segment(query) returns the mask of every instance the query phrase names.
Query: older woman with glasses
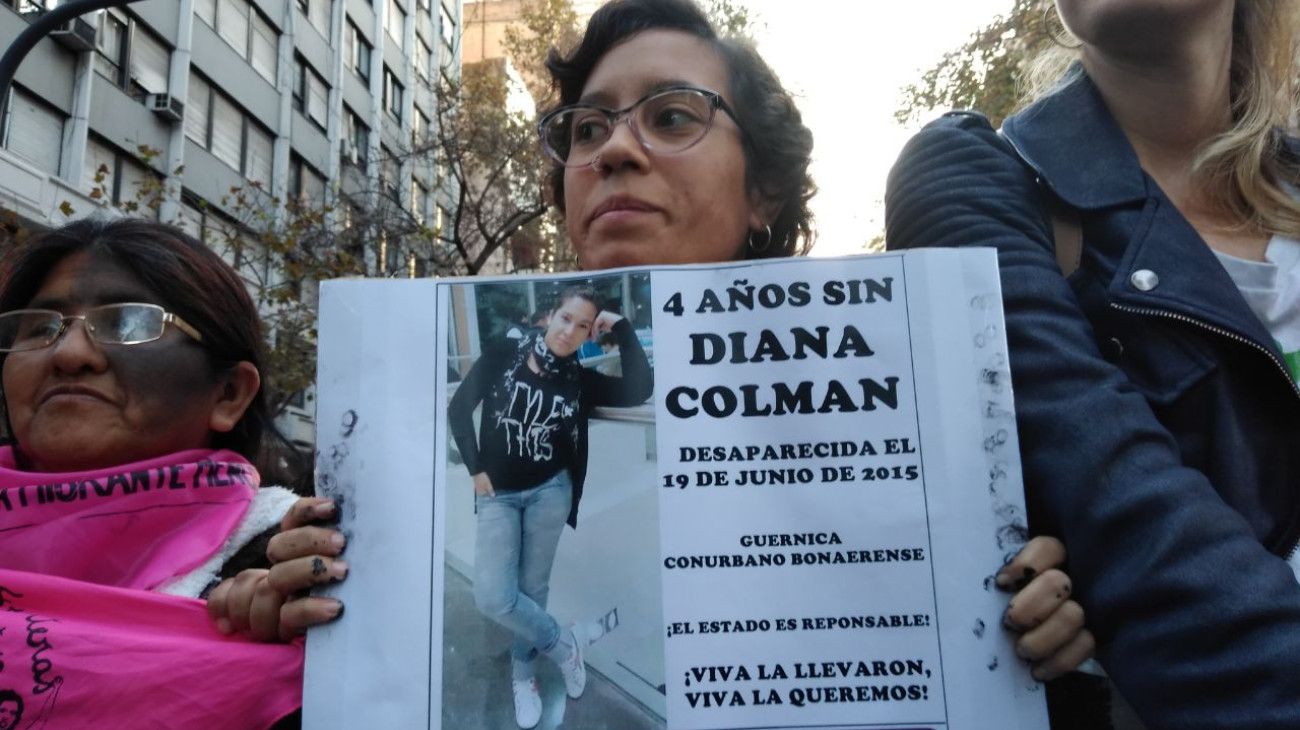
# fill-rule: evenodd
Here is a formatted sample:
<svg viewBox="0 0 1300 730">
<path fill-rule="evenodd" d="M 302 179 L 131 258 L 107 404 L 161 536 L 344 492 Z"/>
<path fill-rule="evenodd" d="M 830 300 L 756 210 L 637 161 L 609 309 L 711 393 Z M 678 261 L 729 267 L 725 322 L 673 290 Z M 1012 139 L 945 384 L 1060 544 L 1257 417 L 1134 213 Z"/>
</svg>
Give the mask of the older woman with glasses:
<svg viewBox="0 0 1300 730">
<path fill-rule="evenodd" d="M 335 618 L 342 607 L 331 599 L 299 597 L 300 590 L 345 576 L 339 533 L 310 523 L 333 516 L 333 505 L 321 499 L 300 499 L 284 488 L 260 486 L 260 476 L 276 474 L 280 455 L 268 445 L 273 426 L 261 386 L 262 340 L 259 317 L 240 277 L 205 246 L 173 227 L 143 220 L 84 221 L 38 235 L 7 257 L 0 286 L 0 382 L 10 444 L 0 449 L 0 655 L 9 661 L 0 683 L 18 693 L 24 721 L 49 727 L 269 727 L 301 703 L 301 644 L 257 644 L 244 637 L 290 639 L 308 626 Z M 242 607 L 222 605 L 220 631 L 198 598 L 222 578 L 239 573 L 252 586 Z"/>
</svg>

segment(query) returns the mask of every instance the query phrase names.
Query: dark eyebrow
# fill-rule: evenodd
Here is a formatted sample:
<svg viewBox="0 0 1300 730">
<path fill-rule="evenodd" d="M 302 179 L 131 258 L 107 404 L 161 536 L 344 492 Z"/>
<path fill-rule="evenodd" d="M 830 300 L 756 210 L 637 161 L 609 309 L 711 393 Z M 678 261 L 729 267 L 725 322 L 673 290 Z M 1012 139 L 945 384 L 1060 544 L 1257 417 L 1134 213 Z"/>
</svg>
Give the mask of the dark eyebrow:
<svg viewBox="0 0 1300 730">
<path fill-rule="evenodd" d="M 663 79 L 653 81 L 642 87 L 638 96 L 638 100 L 657 92 L 677 87 L 704 88 L 695 83 L 682 79 Z M 579 98 L 576 103 L 582 105 L 600 106 L 613 109 L 614 97 L 611 93 L 604 91 L 597 91 L 592 93 L 586 94 Z"/>
</svg>

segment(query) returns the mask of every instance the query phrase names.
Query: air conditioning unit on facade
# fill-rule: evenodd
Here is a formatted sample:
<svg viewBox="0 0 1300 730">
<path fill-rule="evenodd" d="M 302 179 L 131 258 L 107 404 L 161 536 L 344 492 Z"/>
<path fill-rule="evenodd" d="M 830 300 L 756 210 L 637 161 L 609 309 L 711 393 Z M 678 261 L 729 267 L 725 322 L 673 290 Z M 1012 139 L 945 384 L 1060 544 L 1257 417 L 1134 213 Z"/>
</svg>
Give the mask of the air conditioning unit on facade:
<svg viewBox="0 0 1300 730">
<path fill-rule="evenodd" d="M 150 94 L 145 97 L 145 106 L 156 115 L 171 122 L 179 123 L 183 120 L 184 104 L 181 100 L 169 94 Z"/>
<path fill-rule="evenodd" d="M 96 26 L 81 18 L 74 18 L 50 32 L 49 36 L 61 45 L 68 49 L 79 53 L 93 50 L 96 45 Z"/>
</svg>

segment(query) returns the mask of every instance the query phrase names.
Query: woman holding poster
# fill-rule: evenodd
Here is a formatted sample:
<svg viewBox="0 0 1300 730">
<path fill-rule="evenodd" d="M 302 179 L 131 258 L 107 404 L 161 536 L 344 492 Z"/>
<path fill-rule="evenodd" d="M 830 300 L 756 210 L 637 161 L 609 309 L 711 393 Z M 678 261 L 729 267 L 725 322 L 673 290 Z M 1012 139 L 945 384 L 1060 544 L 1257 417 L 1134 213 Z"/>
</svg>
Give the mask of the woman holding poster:
<svg viewBox="0 0 1300 730">
<path fill-rule="evenodd" d="M 0 668 L 0 727 L 269 727 L 301 706 L 302 643 L 260 643 L 252 639 L 288 641 L 308 627 L 337 617 L 342 606 L 331 599 L 303 597 L 300 592 L 346 574 L 332 530 L 308 525 L 334 511 L 328 500 L 300 499 L 284 488 L 260 486 L 261 474 L 275 474 L 278 455 L 267 446 L 272 421 L 261 386 L 262 341 L 259 316 L 239 275 L 206 246 L 175 228 L 146 220 L 78 221 L 37 235 L 8 255 L 0 288 L 0 353 L 7 445 L 0 449 Z M 268 566 L 268 552 L 276 565 L 243 572 L 246 601 L 214 605 L 215 625 L 199 597 L 220 579 L 250 565 Z"/>
<path fill-rule="evenodd" d="M 546 610 L 551 569 L 564 523 L 575 528 L 587 465 L 587 421 L 595 406 L 632 406 L 644 402 L 652 392 L 650 365 L 629 321 L 613 312 L 601 311 L 593 289 L 573 286 L 561 293 L 543 328 L 500 343 L 477 360 L 458 387 L 449 407 L 449 424 L 465 464 L 473 478 L 477 519 L 474 591 L 476 605 L 488 617 L 513 633 L 511 672 L 517 723 L 531 728 L 540 720 L 542 704 L 535 676 L 535 661 L 539 653 L 551 659 L 561 670 L 569 697 L 580 698 L 585 686 L 584 645 L 587 639 L 562 626 Z M 579 365 L 576 353 L 584 342 L 608 331 L 618 340 L 622 377 L 608 376 Z M 483 407 L 477 439 L 471 416 L 480 403 Z"/>
<path fill-rule="evenodd" d="M 553 162 L 551 194 L 565 216 L 567 232 L 583 268 L 710 262 L 806 254 L 812 239 L 812 215 L 807 203 L 816 190 L 808 171 L 813 138 L 790 94 L 750 43 L 719 37 L 700 8 L 688 0 L 613 0 L 593 14 L 580 44 L 565 56 L 553 50 L 547 64 L 560 95 L 559 105 L 538 123 L 543 146 Z M 1093 638 L 1083 626 L 1083 610 L 1069 597 L 1069 579 L 1057 568 L 1065 557 L 1059 541 L 1036 537 L 998 575 L 998 586 L 1019 591 L 1008 611 L 1008 625 L 1021 632 L 1017 652 L 1034 665 L 1034 675 L 1043 681 L 1071 670 L 1090 655 Z"/>
<path fill-rule="evenodd" d="M 978 114 L 954 113 L 930 125 L 908 144 L 892 174 L 886 201 L 889 246 L 990 245 L 998 248 L 1027 492 L 1038 527 L 1062 536 L 1070 549 L 1077 594 L 1099 639 L 1099 656 L 1117 687 L 1149 726 L 1184 728 L 1300 728 L 1300 584 L 1300 488 L 1300 146 L 1295 137 L 1300 7 L 1292 0 L 1099 1 L 1058 0 L 1057 8 L 1070 36 L 1054 54 L 1052 85 L 1030 106 L 1006 120 L 999 136 Z"/>
</svg>

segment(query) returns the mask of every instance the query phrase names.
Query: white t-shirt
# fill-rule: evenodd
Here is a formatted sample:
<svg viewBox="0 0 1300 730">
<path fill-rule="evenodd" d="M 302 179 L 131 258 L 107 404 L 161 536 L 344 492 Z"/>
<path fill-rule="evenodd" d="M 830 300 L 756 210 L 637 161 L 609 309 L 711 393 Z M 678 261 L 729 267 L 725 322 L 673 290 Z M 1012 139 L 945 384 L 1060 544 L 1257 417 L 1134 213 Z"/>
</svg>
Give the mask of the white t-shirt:
<svg viewBox="0 0 1300 730">
<path fill-rule="evenodd" d="M 1293 379 L 1300 383 L 1300 241 L 1275 235 L 1269 243 L 1265 253 L 1266 261 L 1252 261 L 1214 252 L 1243 295 L 1249 306 L 1269 331 L 1283 353 Z"/>
<path fill-rule="evenodd" d="M 1282 352 L 1293 379 L 1300 383 L 1300 241 L 1275 235 L 1269 243 L 1265 253 L 1266 261 L 1249 261 L 1215 251 L 1217 256 L 1253 311 L 1269 331 Z M 1290 557 L 1290 565 L 1300 581 L 1300 549 Z"/>
</svg>

